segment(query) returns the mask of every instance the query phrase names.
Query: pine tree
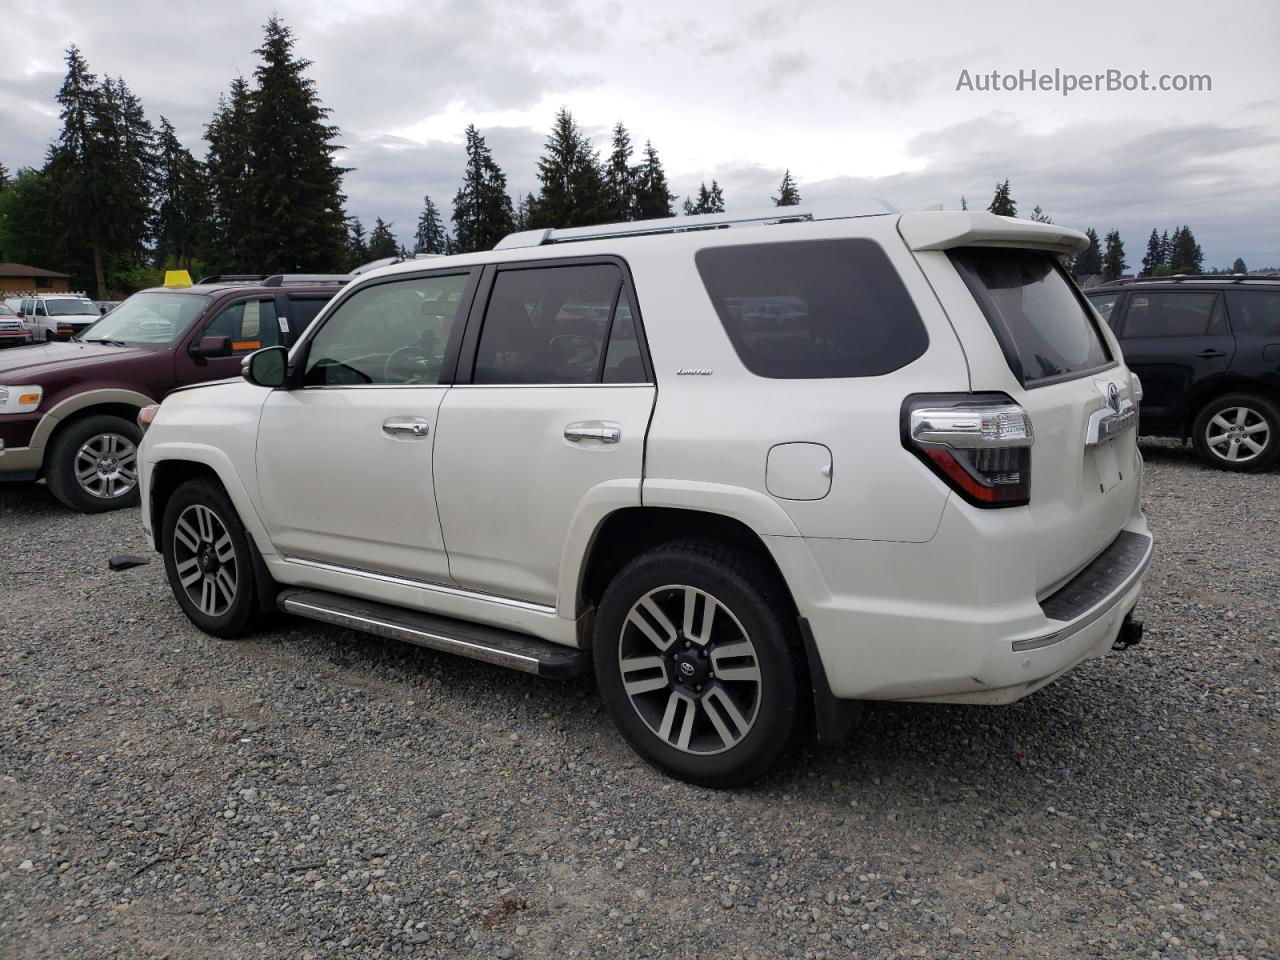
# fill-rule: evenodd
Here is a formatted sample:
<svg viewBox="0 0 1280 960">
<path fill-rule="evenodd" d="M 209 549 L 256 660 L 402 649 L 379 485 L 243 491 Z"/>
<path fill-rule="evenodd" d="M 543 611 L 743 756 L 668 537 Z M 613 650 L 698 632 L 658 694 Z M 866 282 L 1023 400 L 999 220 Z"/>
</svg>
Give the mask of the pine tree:
<svg viewBox="0 0 1280 960">
<path fill-rule="evenodd" d="M 378 260 L 397 257 L 400 252 L 400 245 L 391 231 L 391 225 L 384 222 L 380 216 L 375 221 L 375 225 L 369 236 L 368 251 L 369 260 Z"/>
<path fill-rule="evenodd" d="M 465 132 L 467 161 L 462 185 L 454 198 L 453 221 L 455 225 L 456 252 L 464 253 L 490 249 L 500 240 L 515 229 L 511 200 L 506 191 L 506 177 L 493 159 L 490 150 L 474 125 L 469 125 Z"/>
<path fill-rule="evenodd" d="M 1122 276 L 1127 265 L 1125 259 L 1123 244 L 1118 231 L 1113 229 L 1106 236 L 1102 276 L 1104 281 L 1109 281 L 1118 279 Z"/>
<path fill-rule="evenodd" d="M 1103 266 L 1102 256 L 1096 231 L 1091 227 L 1085 231 L 1089 241 L 1088 247 L 1074 259 L 1072 270 L 1075 276 L 1079 278 L 1090 275 L 1096 275 L 1102 273 Z"/>
<path fill-rule="evenodd" d="M 0 162 L 0 190 L 2 190 L 10 184 L 11 180 L 10 175 L 8 170 L 2 162 Z"/>
<path fill-rule="evenodd" d="M 1231 268 L 1231 272 L 1235 274 L 1246 274 L 1248 271 L 1244 260 L 1239 257 L 1235 259 Z"/>
<path fill-rule="evenodd" d="M 205 163 L 208 177 L 212 214 L 208 255 L 219 270 L 255 270 L 248 245 L 254 217 L 250 180 L 252 160 L 250 123 L 252 110 L 249 86 L 241 76 L 232 81 L 228 95 L 220 97 L 214 115 L 205 129 L 205 138 L 209 145 Z"/>
<path fill-rule="evenodd" d="M 787 168 L 780 184 L 778 197 L 770 197 L 775 206 L 788 206 L 797 205 L 802 201 L 795 181 Z"/>
<path fill-rule="evenodd" d="M 1053 219 L 1043 212 L 1041 206 L 1037 205 L 1034 208 L 1030 217 L 1031 221 L 1040 223 L 1053 224 Z"/>
<path fill-rule="evenodd" d="M 172 262 L 190 270 L 194 260 L 201 257 L 209 216 L 208 187 L 203 168 L 177 138 L 174 128 L 167 118 L 161 115 L 157 151 L 156 205 L 152 222 L 152 233 L 155 242 L 154 261 L 160 268 Z"/>
<path fill-rule="evenodd" d="M 295 39 L 288 27 L 273 15 L 266 25 L 263 45 L 254 52 L 262 59 L 255 71 L 256 86 L 250 97 L 250 193 L 253 204 L 252 230 L 246 245 L 254 269 L 266 272 L 327 272 L 337 269 L 345 258 L 345 217 L 341 181 L 345 170 L 335 164 L 337 128 L 327 122 L 331 111 L 320 103 L 313 80 L 304 75 L 312 62 L 294 56 Z"/>
<path fill-rule="evenodd" d="M 661 162 L 656 151 L 651 142 L 646 141 L 643 161 L 638 168 L 635 189 L 635 217 L 640 220 L 662 218 L 673 216 L 672 202 L 676 197 L 670 191 Z"/>
<path fill-rule="evenodd" d="M 966 196 L 962 195 L 960 203 L 960 211 L 968 211 Z"/>
<path fill-rule="evenodd" d="M 346 266 L 349 271 L 370 261 L 368 244 L 365 230 L 359 217 L 352 217 L 348 225 Z"/>
<path fill-rule="evenodd" d="M 4 190 L 0 190 L 0 261 L 12 261 L 31 264 L 64 264 L 64 238 L 56 221 L 57 199 L 51 178 L 46 172 L 26 168 L 20 169 Z"/>
<path fill-rule="evenodd" d="M 1016 216 L 1016 203 L 1012 198 L 1010 192 L 1010 182 L 1007 178 L 1003 183 L 998 183 L 991 203 L 988 209 L 993 214 L 1012 217 Z"/>
<path fill-rule="evenodd" d="M 1162 233 L 1160 240 L 1159 265 L 1167 269 L 1171 261 L 1172 255 L 1173 245 L 1167 230 Z M 1158 268 L 1154 275 L 1159 275 L 1160 272 Z"/>
<path fill-rule="evenodd" d="M 1182 226 L 1176 230 L 1172 240 L 1172 249 L 1169 262 L 1170 272 L 1174 274 L 1197 274 L 1203 271 L 1203 255 L 1200 247 L 1196 242 L 1189 226 Z"/>
<path fill-rule="evenodd" d="M 1161 243 L 1160 238 L 1155 228 L 1153 228 L 1150 236 L 1140 269 L 1139 276 L 1148 277 L 1153 275 L 1155 271 L 1161 264 Z"/>
<path fill-rule="evenodd" d="M 615 222 L 627 221 L 637 218 L 637 185 L 641 168 L 631 165 L 632 145 L 630 134 L 620 120 L 613 129 L 612 150 L 604 174 L 605 198 L 609 220 Z"/>
<path fill-rule="evenodd" d="M 430 254 L 445 254 L 445 232 L 438 209 L 429 196 L 424 196 L 424 207 L 418 221 L 413 253 Z"/>
<path fill-rule="evenodd" d="M 530 193 L 526 193 L 517 203 L 513 216 L 513 226 L 516 231 L 523 231 L 529 229 L 529 212 L 534 202 L 534 196 Z"/>
<path fill-rule="evenodd" d="M 707 188 L 705 182 L 701 182 L 696 201 L 686 198 L 683 209 L 685 215 L 697 215 L 724 212 L 724 200 L 723 193 L 717 182 L 713 178 L 711 189 Z"/>
<path fill-rule="evenodd" d="M 59 245 L 65 253 L 59 260 L 83 262 L 78 255 L 85 247 L 91 256 L 93 281 L 100 298 L 106 298 L 105 262 L 107 250 L 104 226 L 101 219 L 103 184 L 98 171 L 103 165 L 102 145 L 94 128 L 95 120 L 101 113 L 101 90 L 78 48 L 73 43 L 66 52 L 67 73 L 56 97 L 62 128 L 56 141 L 50 147 L 45 168 L 52 199 L 51 209 L 46 213 L 58 226 Z"/>
<path fill-rule="evenodd" d="M 607 222 L 610 216 L 604 178 L 598 155 L 567 109 L 563 107 L 557 113 L 552 129 L 544 146 L 544 156 L 538 161 L 540 190 L 529 212 L 529 226 L 534 229 L 584 226 Z"/>
</svg>

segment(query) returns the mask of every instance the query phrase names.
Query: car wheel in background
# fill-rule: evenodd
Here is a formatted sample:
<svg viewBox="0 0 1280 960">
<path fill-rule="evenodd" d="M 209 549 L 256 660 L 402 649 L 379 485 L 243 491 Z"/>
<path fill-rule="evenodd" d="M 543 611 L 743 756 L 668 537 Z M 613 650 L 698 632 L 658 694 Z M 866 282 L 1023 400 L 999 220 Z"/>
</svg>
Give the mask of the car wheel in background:
<svg viewBox="0 0 1280 960">
<path fill-rule="evenodd" d="M 107 414 L 96 414 L 74 421 L 58 432 L 46 453 L 44 470 L 50 491 L 66 506 L 82 512 L 93 513 L 133 506 L 139 504 L 137 447 L 142 434 L 137 425 L 123 418 Z"/>
<path fill-rule="evenodd" d="M 1208 403 L 1196 417 L 1192 427 L 1192 440 L 1198 455 L 1211 466 L 1234 471 L 1250 471 L 1264 469 L 1274 463 L 1280 453 L 1280 408 L 1267 398 L 1254 394 L 1236 393 L 1218 397 Z"/>
<path fill-rule="evenodd" d="M 680 779 L 706 786 L 735 787 L 760 778 L 787 753 L 805 723 L 804 660 L 794 608 L 777 576 L 759 560 L 737 547 L 698 541 L 683 541 L 651 549 L 627 564 L 606 589 L 596 620 L 593 651 L 596 674 L 603 699 L 621 733 L 646 760 Z"/>
<path fill-rule="evenodd" d="M 173 593 L 189 619 L 204 632 L 223 638 L 233 638 L 248 632 L 257 618 L 253 564 L 247 535 L 226 493 L 215 480 L 201 478 L 186 482 L 177 489 L 166 504 L 161 529 L 161 545 L 165 568 Z"/>
</svg>

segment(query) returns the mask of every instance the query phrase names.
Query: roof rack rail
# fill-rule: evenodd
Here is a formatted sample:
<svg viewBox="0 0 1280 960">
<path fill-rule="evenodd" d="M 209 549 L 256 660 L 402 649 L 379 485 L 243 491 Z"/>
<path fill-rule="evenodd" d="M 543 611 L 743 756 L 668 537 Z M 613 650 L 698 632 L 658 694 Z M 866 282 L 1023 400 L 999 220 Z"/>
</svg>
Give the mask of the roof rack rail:
<svg viewBox="0 0 1280 960">
<path fill-rule="evenodd" d="M 197 282 L 198 285 L 220 283 L 250 283 L 259 282 L 264 279 L 265 275 L 257 274 L 216 274 L 203 277 Z"/>
<path fill-rule="evenodd" d="M 496 244 L 495 250 L 520 248 L 616 237 L 667 234 L 713 229 L 881 215 L 899 212 L 883 200 L 878 200 L 882 210 L 824 208 L 806 205 L 802 206 L 772 207 L 752 211 L 691 215 L 572 228 L 531 230 L 510 234 Z"/>
<path fill-rule="evenodd" d="M 323 284 L 332 283 L 345 284 L 353 278 L 350 274 L 275 274 L 266 277 L 261 281 L 263 286 L 270 287 L 282 286 L 288 284 Z"/>
<path fill-rule="evenodd" d="M 1142 283 L 1165 283 L 1202 282 L 1241 283 L 1255 281 L 1273 281 L 1280 278 L 1266 275 L 1236 274 L 1218 273 L 1220 274 L 1185 274 L 1158 276 L 1125 277 L 1106 282 L 1099 286 L 1107 286 L 1128 285 Z"/>
</svg>

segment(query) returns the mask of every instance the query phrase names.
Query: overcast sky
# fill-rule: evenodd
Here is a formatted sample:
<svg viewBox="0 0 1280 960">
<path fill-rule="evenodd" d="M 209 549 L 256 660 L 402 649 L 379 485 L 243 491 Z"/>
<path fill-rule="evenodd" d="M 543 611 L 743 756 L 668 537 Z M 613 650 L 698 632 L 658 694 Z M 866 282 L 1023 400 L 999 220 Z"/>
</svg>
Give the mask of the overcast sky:
<svg viewBox="0 0 1280 960">
<path fill-rule="evenodd" d="M 652 138 L 681 197 L 716 177 L 731 211 L 765 205 L 789 166 L 806 202 L 873 196 L 906 210 L 936 203 L 986 207 L 997 180 L 1009 178 L 1021 213 L 1038 204 L 1059 224 L 1121 230 L 1131 268 L 1140 262 L 1150 228 L 1191 224 L 1212 268 L 1242 256 L 1250 267 L 1280 266 L 1280 8 L 1276 0 L 1239 0 L 1220 6 L 1177 0 L 1159 3 L 918 2 L 654 0 L 638 3 L 553 0 L 331 0 L 326 3 L 163 0 L 7 0 L 0 74 L 0 160 L 11 169 L 39 163 L 58 126 L 54 96 L 64 71 L 63 49 L 78 43 L 95 72 L 124 76 L 154 121 L 164 113 L 196 155 L 203 154 L 202 127 L 233 76 L 253 74 L 262 25 L 274 9 L 291 27 L 341 135 L 349 211 L 369 224 L 379 215 L 409 244 L 425 192 L 447 210 L 461 175 L 463 127 L 471 121 L 481 128 L 516 194 L 536 189 L 536 159 L 556 109 L 565 104 L 605 153 L 611 124 L 623 119 L 638 145 Z M 977 92 L 956 89 L 961 75 L 1034 69 L 1090 74 L 1112 68 L 1128 73 L 1211 75 L 1212 92 Z"/>
</svg>

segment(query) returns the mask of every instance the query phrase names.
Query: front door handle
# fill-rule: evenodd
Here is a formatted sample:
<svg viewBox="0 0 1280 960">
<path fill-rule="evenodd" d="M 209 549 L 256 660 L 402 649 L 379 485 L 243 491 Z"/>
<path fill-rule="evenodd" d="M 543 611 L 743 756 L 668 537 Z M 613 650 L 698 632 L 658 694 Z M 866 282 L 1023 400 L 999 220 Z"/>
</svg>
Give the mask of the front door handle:
<svg viewBox="0 0 1280 960">
<path fill-rule="evenodd" d="M 419 418 L 394 418 L 386 421 L 381 425 L 384 433 L 395 436 L 402 435 L 418 438 L 429 436 L 429 421 Z"/>
<path fill-rule="evenodd" d="M 1214 359 L 1221 358 L 1226 356 L 1225 352 L 1220 351 L 1209 348 L 1204 350 L 1197 355 L 1198 358 L 1205 359 Z"/>
<path fill-rule="evenodd" d="M 614 422 L 602 421 L 584 421 L 569 424 L 565 427 L 564 434 L 565 439 L 574 443 L 580 443 L 587 440 L 594 440 L 609 444 L 615 444 L 621 441 L 622 433 L 620 425 Z"/>
</svg>

